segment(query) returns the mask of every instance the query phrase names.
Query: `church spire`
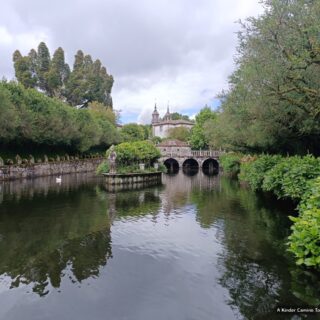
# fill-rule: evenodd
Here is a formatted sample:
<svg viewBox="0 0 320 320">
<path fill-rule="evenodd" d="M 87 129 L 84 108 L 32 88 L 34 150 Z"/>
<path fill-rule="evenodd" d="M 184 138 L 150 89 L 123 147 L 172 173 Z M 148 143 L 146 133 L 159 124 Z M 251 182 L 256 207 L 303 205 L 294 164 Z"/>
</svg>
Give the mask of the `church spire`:
<svg viewBox="0 0 320 320">
<path fill-rule="evenodd" d="M 159 121 L 159 113 L 158 113 L 156 104 L 155 102 L 154 110 L 152 114 L 152 124 L 160 122 Z"/>
</svg>

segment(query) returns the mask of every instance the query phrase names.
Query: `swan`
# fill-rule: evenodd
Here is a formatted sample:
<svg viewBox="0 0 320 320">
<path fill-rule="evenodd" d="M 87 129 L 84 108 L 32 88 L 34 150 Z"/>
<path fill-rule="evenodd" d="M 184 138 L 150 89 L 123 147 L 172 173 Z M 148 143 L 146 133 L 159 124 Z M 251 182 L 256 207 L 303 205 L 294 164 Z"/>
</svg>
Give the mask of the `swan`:
<svg viewBox="0 0 320 320">
<path fill-rule="evenodd" d="M 62 180 L 61 176 L 57 177 L 56 178 L 56 183 L 61 183 L 62 181 Z"/>
</svg>

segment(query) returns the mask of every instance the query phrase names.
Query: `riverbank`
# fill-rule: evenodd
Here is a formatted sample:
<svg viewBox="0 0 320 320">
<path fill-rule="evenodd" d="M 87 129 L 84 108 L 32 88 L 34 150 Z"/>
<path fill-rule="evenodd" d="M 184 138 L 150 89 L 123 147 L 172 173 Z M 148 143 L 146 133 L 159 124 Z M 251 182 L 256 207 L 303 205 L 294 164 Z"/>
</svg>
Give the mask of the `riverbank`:
<svg viewBox="0 0 320 320">
<path fill-rule="evenodd" d="M 99 165 L 103 162 L 104 158 L 95 158 L 93 159 L 82 159 L 62 161 L 58 161 L 42 163 L 34 163 L 10 165 L 0 166 L 0 181 L 7 181 L 20 179 L 24 179 L 56 175 L 63 175 L 73 173 L 77 173 L 92 172 L 96 170 Z"/>
<path fill-rule="evenodd" d="M 299 217 L 289 217 L 294 223 L 291 228 L 292 233 L 288 238 L 288 249 L 295 257 L 297 264 L 320 270 L 320 166 L 320 159 L 310 155 L 285 157 L 278 155 L 254 155 L 254 156 L 232 153 L 223 156 L 221 160 L 224 170 L 229 174 L 236 174 L 240 181 L 248 183 L 253 190 L 257 191 L 272 192 L 279 199 L 288 199 L 298 205 Z"/>
</svg>

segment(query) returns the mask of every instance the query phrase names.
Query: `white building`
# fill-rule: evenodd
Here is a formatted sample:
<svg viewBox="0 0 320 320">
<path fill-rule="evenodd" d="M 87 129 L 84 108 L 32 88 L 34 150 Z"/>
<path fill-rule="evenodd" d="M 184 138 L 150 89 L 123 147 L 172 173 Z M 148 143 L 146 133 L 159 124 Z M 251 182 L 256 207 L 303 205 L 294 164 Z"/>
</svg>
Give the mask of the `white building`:
<svg viewBox="0 0 320 320">
<path fill-rule="evenodd" d="M 193 127 L 194 123 L 190 121 L 181 119 L 179 120 L 173 120 L 171 119 L 171 115 L 169 111 L 169 107 L 167 108 L 167 112 L 163 118 L 160 118 L 157 109 L 156 105 L 155 104 L 155 108 L 152 114 L 152 132 L 153 136 L 157 136 L 163 138 L 167 137 L 169 133 L 169 129 L 179 127 L 185 127 L 189 129 Z"/>
</svg>

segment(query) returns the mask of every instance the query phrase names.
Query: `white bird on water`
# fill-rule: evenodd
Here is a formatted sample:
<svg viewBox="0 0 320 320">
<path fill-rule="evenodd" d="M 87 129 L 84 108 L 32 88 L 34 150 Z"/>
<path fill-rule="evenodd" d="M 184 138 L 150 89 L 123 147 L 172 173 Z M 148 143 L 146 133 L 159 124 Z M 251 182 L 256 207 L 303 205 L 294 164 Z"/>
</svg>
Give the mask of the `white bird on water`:
<svg viewBox="0 0 320 320">
<path fill-rule="evenodd" d="M 62 181 L 62 180 L 61 176 L 57 177 L 56 178 L 56 183 L 61 183 Z"/>
</svg>

